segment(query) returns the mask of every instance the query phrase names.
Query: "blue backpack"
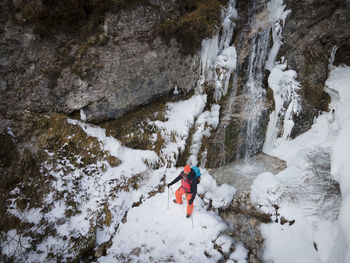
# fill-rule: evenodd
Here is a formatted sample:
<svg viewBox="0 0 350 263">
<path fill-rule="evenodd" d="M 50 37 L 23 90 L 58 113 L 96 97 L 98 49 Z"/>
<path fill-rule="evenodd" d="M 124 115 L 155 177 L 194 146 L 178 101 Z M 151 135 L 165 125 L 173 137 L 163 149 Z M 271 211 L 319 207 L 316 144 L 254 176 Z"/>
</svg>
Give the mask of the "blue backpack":
<svg viewBox="0 0 350 263">
<path fill-rule="evenodd" d="M 195 166 L 191 168 L 193 169 L 191 170 L 194 170 L 195 174 L 196 174 L 197 184 L 199 184 L 201 179 L 201 173 L 199 168 Z"/>
</svg>

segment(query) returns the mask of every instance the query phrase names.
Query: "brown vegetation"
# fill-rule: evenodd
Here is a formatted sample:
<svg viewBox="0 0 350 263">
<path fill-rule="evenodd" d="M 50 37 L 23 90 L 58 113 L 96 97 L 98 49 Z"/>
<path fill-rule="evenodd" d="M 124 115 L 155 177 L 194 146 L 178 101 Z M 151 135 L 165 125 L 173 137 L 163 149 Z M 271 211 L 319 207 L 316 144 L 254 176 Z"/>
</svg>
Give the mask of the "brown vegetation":
<svg viewBox="0 0 350 263">
<path fill-rule="evenodd" d="M 172 19 L 168 18 L 158 25 L 157 31 L 162 36 L 164 40 L 168 42 L 173 38 L 175 38 L 181 46 L 184 53 L 193 53 L 198 49 L 203 38 L 210 37 L 217 32 L 217 27 L 220 23 L 222 4 L 228 1 L 208 0 L 189 0 L 180 2 L 179 5 L 180 16 Z"/>
</svg>

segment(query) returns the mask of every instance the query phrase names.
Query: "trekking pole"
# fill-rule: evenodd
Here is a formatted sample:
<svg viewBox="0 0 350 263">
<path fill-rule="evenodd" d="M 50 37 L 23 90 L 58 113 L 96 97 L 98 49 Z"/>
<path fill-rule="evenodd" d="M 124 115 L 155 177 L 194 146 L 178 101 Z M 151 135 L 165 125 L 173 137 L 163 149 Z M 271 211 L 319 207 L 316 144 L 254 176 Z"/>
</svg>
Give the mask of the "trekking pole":
<svg viewBox="0 0 350 263">
<path fill-rule="evenodd" d="M 193 210 L 191 214 L 192 224 L 192 229 L 194 227 L 193 224 Z"/>
<path fill-rule="evenodd" d="M 168 196 L 167 209 L 169 209 L 169 186 L 168 189 Z"/>
<path fill-rule="evenodd" d="M 165 162 L 163 175 L 165 186 L 166 184 L 166 176 L 165 173 L 166 175 L 167 162 L 166 160 Z M 168 189 L 168 196 L 167 209 L 169 209 L 169 186 Z"/>
<path fill-rule="evenodd" d="M 192 229 L 194 227 L 193 224 L 193 216 L 194 204 L 193 207 L 191 215 L 192 225 Z"/>
</svg>

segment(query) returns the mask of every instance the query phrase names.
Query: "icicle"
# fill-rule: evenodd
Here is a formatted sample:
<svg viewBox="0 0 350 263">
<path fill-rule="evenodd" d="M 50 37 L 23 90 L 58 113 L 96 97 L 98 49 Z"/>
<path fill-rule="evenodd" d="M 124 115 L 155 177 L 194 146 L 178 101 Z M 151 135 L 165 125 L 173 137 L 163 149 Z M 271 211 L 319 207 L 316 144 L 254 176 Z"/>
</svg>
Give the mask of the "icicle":
<svg viewBox="0 0 350 263">
<path fill-rule="evenodd" d="M 334 66 L 333 65 L 335 57 L 336 52 L 337 50 L 337 46 L 335 45 L 332 49 L 331 54 L 329 60 L 329 69 L 332 69 Z"/>
<path fill-rule="evenodd" d="M 281 45 L 282 45 L 282 33 L 286 18 L 290 11 L 291 10 L 284 10 L 286 6 L 283 4 L 283 0 L 272 0 L 268 4 L 268 8 L 270 12 L 270 22 L 272 26 L 273 45 L 270 51 L 266 67 L 271 72 L 268 81 L 269 87 L 273 90 L 275 105 L 275 110 L 271 113 L 263 149 L 264 153 L 273 154 L 273 149 L 287 141 L 290 137 L 291 132 L 294 126 L 294 123 L 292 119 L 294 115 L 298 115 L 300 110 L 300 99 L 297 91 L 300 87 L 300 85 L 296 80 L 297 73 L 293 70 L 287 70 L 287 61 L 282 57 L 280 62 L 276 62 L 277 55 Z M 282 136 L 279 138 L 279 133 L 282 128 Z"/>
<path fill-rule="evenodd" d="M 233 36 L 233 32 L 236 25 L 233 21 L 237 16 L 237 12 L 235 8 L 235 0 L 231 0 L 227 8 L 224 9 L 222 13 L 222 26 L 221 35 L 217 34 L 210 39 L 205 39 L 202 41 L 201 56 L 201 75 L 197 83 L 196 93 L 203 93 L 205 84 L 215 89 L 214 94 L 214 98 L 217 102 L 221 97 L 227 93 L 230 76 L 236 67 L 237 54 L 234 46 L 230 44 Z"/>
</svg>

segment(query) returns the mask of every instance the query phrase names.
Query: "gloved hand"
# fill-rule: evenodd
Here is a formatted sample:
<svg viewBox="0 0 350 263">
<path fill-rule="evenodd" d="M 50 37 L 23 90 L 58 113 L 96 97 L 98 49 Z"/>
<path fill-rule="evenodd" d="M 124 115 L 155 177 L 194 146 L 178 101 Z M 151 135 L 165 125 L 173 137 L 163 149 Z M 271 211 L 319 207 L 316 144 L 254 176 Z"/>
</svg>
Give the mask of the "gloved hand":
<svg viewBox="0 0 350 263">
<path fill-rule="evenodd" d="M 170 182 L 169 184 L 167 184 L 168 189 L 171 185 Z"/>
<path fill-rule="evenodd" d="M 188 202 L 189 206 L 190 205 L 194 202 L 193 201 L 191 198 Z"/>
</svg>

